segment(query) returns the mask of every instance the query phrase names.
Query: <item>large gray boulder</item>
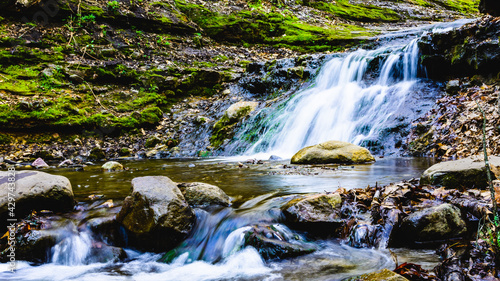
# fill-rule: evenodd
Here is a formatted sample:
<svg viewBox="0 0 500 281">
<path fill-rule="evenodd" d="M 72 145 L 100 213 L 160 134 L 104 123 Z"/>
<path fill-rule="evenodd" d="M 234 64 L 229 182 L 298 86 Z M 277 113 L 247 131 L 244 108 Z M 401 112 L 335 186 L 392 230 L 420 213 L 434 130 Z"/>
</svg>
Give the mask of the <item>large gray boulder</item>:
<svg viewBox="0 0 500 281">
<path fill-rule="evenodd" d="M 450 188 L 484 188 L 488 185 L 485 165 L 483 157 L 475 156 L 458 160 L 442 162 L 432 166 L 423 173 L 420 180 L 421 184 L 441 185 Z M 489 156 L 489 165 L 500 166 L 500 157 L 494 156 Z"/>
<path fill-rule="evenodd" d="M 323 143 L 303 148 L 294 155 L 291 160 L 291 164 L 326 164 L 330 163 L 343 164 L 355 164 L 371 162 L 375 161 L 375 159 L 367 149 L 347 142 L 337 141 L 328 141 Z"/>
<path fill-rule="evenodd" d="M 20 219 L 25 215 L 29 213 L 33 210 L 50 210 L 55 212 L 72 210 L 74 203 L 74 195 L 70 181 L 65 176 L 52 175 L 44 172 L 32 171 L 15 171 L 15 185 L 13 189 L 8 179 L 12 178 L 10 172 L 0 171 L 0 216 L 3 224 L 9 214 L 9 207 L 14 206 L 9 204 L 9 198 L 14 198 L 15 205 L 14 214 L 16 218 Z"/>
<path fill-rule="evenodd" d="M 178 186 L 185 198 L 189 205 L 193 207 L 207 207 L 212 205 L 227 206 L 231 205 L 231 200 L 229 196 L 221 189 L 217 186 L 199 182 L 193 182 L 191 183 L 178 183 Z"/>
<path fill-rule="evenodd" d="M 308 229 L 309 230 L 315 232 L 316 230 L 326 235 L 334 234 L 332 232 L 342 225 L 344 221 L 341 216 L 342 197 L 337 193 L 323 193 L 300 197 L 290 201 L 281 207 L 287 223 L 298 228 Z"/>
<path fill-rule="evenodd" d="M 407 245 L 414 242 L 426 242 L 439 241 L 447 239 L 460 237 L 467 232 L 466 224 L 462 218 L 460 209 L 450 204 L 447 203 L 418 211 L 411 214 L 408 217 L 404 218 L 399 229 L 396 233 L 395 241 L 400 241 Z"/>
<path fill-rule="evenodd" d="M 147 176 L 132 179 L 132 189 L 130 195 L 125 198 L 122 208 L 118 214 L 116 220 L 123 225 L 129 233 L 129 245 L 136 248 L 150 251 L 161 252 L 167 251 L 173 248 L 190 233 L 195 221 L 195 214 L 186 201 L 176 184 L 167 177 L 161 176 Z"/>
</svg>

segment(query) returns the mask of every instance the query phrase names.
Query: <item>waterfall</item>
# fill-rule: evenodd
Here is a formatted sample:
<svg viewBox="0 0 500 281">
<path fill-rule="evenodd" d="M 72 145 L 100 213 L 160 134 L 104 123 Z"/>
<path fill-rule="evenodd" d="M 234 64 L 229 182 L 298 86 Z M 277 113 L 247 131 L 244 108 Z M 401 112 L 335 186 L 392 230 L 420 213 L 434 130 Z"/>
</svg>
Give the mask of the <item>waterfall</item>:
<svg viewBox="0 0 500 281">
<path fill-rule="evenodd" d="M 314 86 L 295 95 L 286 105 L 282 113 L 272 121 L 269 127 L 275 129 L 267 131 L 250 149 L 248 153 L 267 152 L 284 157 L 289 157 L 302 148 L 329 140 L 340 140 L 359 144 L 364 140 L 377 137 L 378 133 L 386 126 L 388 119 L 395 115 L 417 81 L 418 65 L 418 48 L 416 39 L 403 49 L 388 47 L 370 51 L 360 49 L 345 56 L 336 56 L 325 64 L 318 76 Z M 368 78 L 369 68 L 380 68 L 378 77 Z M 378 67 L 376 59 L 383 59 Z"/>
<path fill-rule="evenodd" d="M 419 77 L 425 76 L 425 70 L 419 66 L 418 38 L 427 31 L 437 32 L 461 25 L 468 21 L 461 20 L 453 23 L 444 23 L 383 36 L 381 47 L 373 50 L 360 49 L 346 54 L 335 54 L 324 64 L 310 87 L 299 91 L 284 101 L 260 112 L 241 129 L 233 140 L 225 149 L 231 155 L 243 153 L 247 155 L 266 154 L 289 158 L 301 148 L 330 140 L 339 140 L 370 147 L 375 153 L 393 153 L 402 143 L 411 122 L 431 107 L 438 92 Z M 258 135 L 258 140 L 250 144 L 244 140 L 253 139 Z"/>
<path fill-rule="evenodd" d="M 92 239 L 89 233 L 85 232 L 78 232 L 74 224 L 69 224 L 69 227 L 63 230 L 61 235 L 64 237 L 60 242 L 53 247 L 52 251 L 53 253 L 52 258 L 52 262 L 56 264 L 67 265 L 73 266 L 85 264 L 86 260 L 90 253 L 92 246 Z"/>
</svg>

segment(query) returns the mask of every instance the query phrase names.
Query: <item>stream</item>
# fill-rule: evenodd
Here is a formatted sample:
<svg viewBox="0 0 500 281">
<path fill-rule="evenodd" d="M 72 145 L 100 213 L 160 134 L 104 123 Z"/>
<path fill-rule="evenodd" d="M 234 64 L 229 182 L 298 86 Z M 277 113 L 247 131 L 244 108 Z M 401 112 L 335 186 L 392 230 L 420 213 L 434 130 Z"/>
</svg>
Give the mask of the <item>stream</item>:
<svg viewBox="0 0 500 281">
<path fill-rule="evenodd" d="M 288 165 L 288 161 L 269 162 L 251 165 L 247 168 L 240 168 L 237 163 L 227 159 L 209 160 L 159 160 L 123 161 L 128 170 L 120 172 L 102 172 L 99 165 L 87 167 L 83 173 L 69 169 L 48 169 L 49 173 L 63 175 L 71 180 L 77 202 L 77 211 L 51 218 L 62 225 L 56 231 L 63 232 L 65 238 L 52 249 L 50 263 L 39 265 L 18 261 L 18 268 L 14 274 L 7 272 L 7 264 L 0 264 L 0 280 L 221 280 L 338 280 L 383 268 L 393 268 L 395 264 L 388 249 L 359 249 L 350 247 L 337 239 L 309 240 L 318 248 L 316 252 L 299 257 L 280 260 L 265 261 L 253 247 L 241 248 L 244 230 L 250 225 L 261 223 L 271 223 L 281 226 L 286 233 L 307 238 L 307 233 L 292 231 L 280 222 L 278 209 L 291 194 L 332 191 L 340 187 L 348 189 L 388 183 L 419 176 L 422 171 L 433 163 L 429 158 L 380 158 L 375 164 L 350 166 L 324 165 L 318 166 L 309 174 L 303 175 L 297 172 L 303 169 Z M 117 212 L 124 198 L 129 192 L 131 178 L 149 175 L 165 175 L 177 182 L 200 181 L 220 186 L 234 201 L 231 207 L 219 209 L 196 209 L 197 222 L 191 235 L 175 251 L 175 258 L 169 263 L 158 262 L 162 254 L 144 253 L 126 249 L 128 257 L 125 262 L 94 262 L 90 249 L 96 241 L 85 228 L 80 227 L 87 217 Z M 431 250 L 390 249 L 397 254 L 399 262 L 410 261 L 417 262 L 430 269 L 438 263 L 438 257 Z M 98 208 L 101 204 L 111 199 L 115 205 L 111 208 Z M 104 195 L 99 200 L 92 200 L 88 197 L 93 194 Z"/>
<path fill-rule="evenodd" d="M 280 208 L 292 195 L 333 191 L 341 187 L 347 189 L 387 184 L 419 176 L 427 168 L 433 164 L 432 159 L 414 158 L 381 157 L 373 164 L 351 166 L 324 165 L 302 167 L 290 165 L 288 160 L 272 161 L 240 167 L 237 162 L 248 158 L 269 159 L 269 154 L 287 158 L 302 147 L 333 139 L 348 141 L 366 146 L 378 142 L 379 155 L 391 155 L 399 147 L 411 120 L 428 109 L 438 94 L 425 78 L 425 70 L 418 66 L 418 50 L 416 38 L 424 32 L 444 30 L 461 25 L 468 21 L 460 21 L 410 30 L 380 37 L 381 46 L 374 50 L 358 50 L 351 53 L 333 55 L 323 67 L 310 87 L 297 92 L 273 107 L 267 108 L 236 135 L 237 141 L 230 143 L 228 151 L 235 147 L 246 147 L 243 157 L 202 160 L 196 159 L 142 160 L 121 161 L 128 170 L 120 172 L 102 172 L 99 165 L 86 167 L 84 172 L 70 169 L 47 169 L 49 173 L 63 175 L 70 178 L 78 205 L 72 213 L 52 215 L 51 220 L 62 238 L 48 254 L 51 262 L 39 265 L 18 261 L 15 274 L 8 273 L 8 264 L 0 264 L 0 279 L 19 280 L 198 280 L 339 280 L 384 268 L 394 269 L 395 264 L 388 249 L 360 249 L 349 247 L 342 241 L 332 238 L 313 239 L 305 232 L 297 232 L 282 224 Z M 118 212 L 123 201 L 130 191 L 132 178 L 149 175 L 164 175 L 177 182 L 203 182 L 220 186 L 232 199 L 232 206 L 227 208 L 195 209 L 197 222 L 190 236 L 175 249 L 169 252 L 169 263 L 157 261 L 164 255 L 125 249 L 128 259 L 118 262 L 98 262 L 90 249 L 99 243 L 85 226 L 86 218 L 113 214 Z M 248 227 L 260 223 L 272 224 L 285 234 L 313 244 L 317 251 L 300 257 L 265 261 L 253 247 L 243 247 L 243 234 Z M 415 262 L 431 270 L 439 260 L 432 250 L 391 249 L 398 258 L 398 262 Z M 257 142 L 249 144 L 239 143 L 249 131 L 256 131 L 252 126 L 260 126 L 261 135 Z M 92 200 L 91 195 L 99 195 L 98 199 Z"/>
</svg>

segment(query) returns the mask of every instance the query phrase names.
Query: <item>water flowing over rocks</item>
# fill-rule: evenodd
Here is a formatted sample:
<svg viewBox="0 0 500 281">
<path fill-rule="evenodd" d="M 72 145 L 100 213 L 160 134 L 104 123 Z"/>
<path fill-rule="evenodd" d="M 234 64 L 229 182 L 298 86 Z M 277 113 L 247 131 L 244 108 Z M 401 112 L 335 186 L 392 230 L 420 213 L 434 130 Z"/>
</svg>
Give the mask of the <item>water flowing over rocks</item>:
<svg viewBox="0 0 500 281">
<path fill-rule="evenodd" d="M 320 144 L 303 148 L 294 155 L 291 160 L 291 164 L 326 164 L 330 163 L 345 164 L 357 164 L 371 162 L 375 161 L 375 159 L 367 149 L 350 143 L 338 141 L 329 141 Z"/>
<path fill-rule="evenodd" d="M 191 183 L 178 183 L 177 186 L 181 191 L 185 199 L 191 207 L 196 207 L 221 206 L 226 207 L 231 205 L 231 198 L 221 189 L 217 186 L 199 182 L 195 182 Z"/>
<path fill-rule="evenodd" d="M 148 177 L 133 178 L 131 194 L 124 200 L 122 208 L 116 218 L 129 232 L 129 239 L 130 246 L 159 252 L 169 250 L 176 246 L 178 243 L 188 235 L 192 228 L 195 220 L 195 215 L 193 211 L 185 200 L 177 185 L 168 178 L 163 176 L 146 176 Z"/>
<path fill-rule="evenodd" d="M 441 185 L 450 188 L 473 188 L 484 189 L 488 186 L 484 157 L 480 156 L 474 156 L 458 160 L 441 162 L 430 167 L 423 173 L 420 180 L 422 184 Z M 496 156 L 491 156 L 488 158 L 490 164 L 496 167 L 500 167 L 500 157 Z"/>
<path fill-rule="evenodd" d="M 247 116 L 256 109 L 259 103 L 254 101 L 241 101 L 231 105 L 224 113 L 221 119 L 213 125 L 213 133 L 210 139 L 211 145 L 217 148 L 226 140 L 231 138 L 235 134 L 234 129 L 237 123 Z"/>
<path fill-rule="evenodd" d="M 57 212 L 62 211 L 68 211 L 72 209 L 74 205 L 74 195 L 70 181 L 65 176 L 52 175 L 44 172 L 32 171 L 18 171 L 15 175 L 15 191 L 10 191 L 8 187 L 9 172 L 0 171 L 0 216 L 2 219 L 2 226 L 6 221 L 9 205 L 9 198 L 15 198 L 15 216 L 23 216 L 29 214 L 33 210 L 49 210 Z M 8 195 L 8 193 L 13 193 L 14 197 Z"/>
<path fill-rule="evenodd" d="M 280 225 L 254 225 L 245 234 L 245 245 L 255 247 L 261 256 L 265 259 L 287 258 L 307 254 L 316 251 L 317 247 L 313 244 L 299 239 L 298 235 L 294 234 L 284 226 Z"/>
</svg>

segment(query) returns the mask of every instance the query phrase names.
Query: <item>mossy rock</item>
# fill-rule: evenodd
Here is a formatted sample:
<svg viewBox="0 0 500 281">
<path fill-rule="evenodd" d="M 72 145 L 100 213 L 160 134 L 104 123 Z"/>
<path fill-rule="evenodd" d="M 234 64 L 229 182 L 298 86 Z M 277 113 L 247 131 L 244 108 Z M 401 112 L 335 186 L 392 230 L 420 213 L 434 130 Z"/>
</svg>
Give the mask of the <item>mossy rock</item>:
<svg viewBox="0 0 500 281">
<path fill-rule="evenodd" d="M 224 140 L 229 139 L 233 136 L 235 127 L 238 122 L 255 110 L 258 105 L 258 102 L 244 101 L 240 101 L 230 106 L 224 113 L 221 119 L 214 124 L 212 136 L 210 138 L 210 142 L 213 147 L 219 147 L 223 144 Z"/>
<path fill-rule="evenodd" d="M 106 158 L 106 155 L 103 150 L 97 147 L 94 147 L 90 152 L 88 159 L 93 160 L 101 160 Z"/>
<path fill-rule="evenodd" d="M 331 163 L 342 164 L 356 164 L 373 162 L 376 160 L 367 149 L 350 143 L 338 141 L 329 141 L 320 144 L 303 148 L 294 155 L 291 160 L 291 164 L 327 164 Z"/>
</svg>

